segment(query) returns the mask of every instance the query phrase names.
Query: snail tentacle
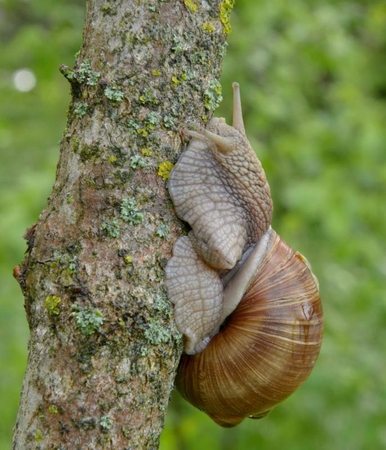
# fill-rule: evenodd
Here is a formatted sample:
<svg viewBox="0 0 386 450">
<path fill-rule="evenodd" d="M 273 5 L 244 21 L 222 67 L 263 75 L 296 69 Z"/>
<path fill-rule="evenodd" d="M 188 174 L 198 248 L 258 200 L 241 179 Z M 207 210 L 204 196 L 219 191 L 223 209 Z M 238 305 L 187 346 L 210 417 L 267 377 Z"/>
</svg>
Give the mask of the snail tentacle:
<svg viewBox="0 0 386 450">
<path fill-rule="evenodd" d="M 232 82 L 233 94 L 233 127 L 237 129 L 238 131 L 244 135 L 246 134 L 244 124 L 242 112 L 241 98 L 240 93 L 239 84 L 235 82 L 233 84 Z"/>
</svg>

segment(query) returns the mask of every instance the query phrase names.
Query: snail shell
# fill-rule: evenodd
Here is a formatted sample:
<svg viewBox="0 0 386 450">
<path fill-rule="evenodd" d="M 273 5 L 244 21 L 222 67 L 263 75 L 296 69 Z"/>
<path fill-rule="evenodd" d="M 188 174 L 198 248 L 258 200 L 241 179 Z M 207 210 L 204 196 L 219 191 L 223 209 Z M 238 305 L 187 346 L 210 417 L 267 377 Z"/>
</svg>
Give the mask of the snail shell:
<svg viewBox="0 0 386 450">
<path fill-rule="evenodd" d="M 285 244 L 271 227 L 273 205 L 268 184 L 261 164 L 245 136 L 238 85 L 234 83 L 233 126 L 227 125 L 224 119 L 212 118 L 204 131 L 188 132 L 193 138 L 171 173 L 169 190 L 177 215 L 192 227 L 190 233 L 176 242 L 165 270 L 168 295 L 175 308 L 175 318 L 178 329 L 183 333 L 185 345 L 176 380 L 177 389 L 192 404 L 205 412 L 221 426 L 229 427 L 237 425 L 246 417 L 260 418 L 299 387 L 309 375 L 320 351 L 323 329 L 323 316 L 317 282 L 305 258 Z"/>
<path fill-rule="evenodd" d="M 303 256 L 290 248 L 273 230 L 269 245 L 260 263 L 259 267 L 236 310 L 227 318 L 219 333 L 213 336 L 204 351 L 195 355 L 183 355 L 177 372 L 176 386 L 183 397 L 193 405 L 206 413 L 218 424 L 225 427 L 232 427 L 238 424 L 246 417 L 257 418 L 263 417 L 276 405 L 284 400 L 300 386 L 308 377 L 316 361 L 321 346 L 323 330 L 323 316 L 317 282 Z"/>
</svg>

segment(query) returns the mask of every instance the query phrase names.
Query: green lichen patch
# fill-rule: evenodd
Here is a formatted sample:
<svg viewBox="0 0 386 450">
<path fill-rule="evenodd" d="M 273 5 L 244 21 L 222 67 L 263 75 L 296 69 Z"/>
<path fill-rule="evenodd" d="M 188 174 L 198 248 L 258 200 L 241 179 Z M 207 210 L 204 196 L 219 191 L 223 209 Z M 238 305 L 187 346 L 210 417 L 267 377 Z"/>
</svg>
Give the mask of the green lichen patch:
<svg viewBox="0 0 386 450">
<path fill-rule="evenodd" d="M 78 265 L 78 258 L 76 254 L 79 250 L 79 246 L 75 243 L 75 244 L 68 246 L 65 252 L 55 252 L 55 263 L 61 267 L 65 267 L 68 274 L 72 275 L 77 271 Z"/>
<path fill-rule="evenodd" d="M 216 79 L 212 79 L 210 82 L 209 86 L 204 92 L 204 104 L 205 108 L 211 111 L 212 111 L 218 107 L 222 100 L 222 93 L 221 86 L 220 82 Z"/>
<path fill-rule="evenodd" d="M 105 96 L 110 100 L 113 102 L 120 102 L 123 100 L 124 96 L 124 92 L 123 92 L 118 89 L 111 87 L 107 87 L 104 91 Z"/>
<path fill-rule="evenodd" d="M 221 58 L 224 58 L 225 57 L 227 53 L 228 43 L 226 40 L 221 47 L 220 51 L 219 55 L 220 53 Z"/>
<path fill-rule="evenodd" d="M 175 125 L 175 121 L 172 116 L 165 115 L 163 119 L 164 124 L 165 128 L 171 129 L 175 128 L 176 124 Z"/>
<path fill-rule="evenodd" d="M 160 118 L 159 120 L 159 115 L 155 112 L 153 111 L 147 114 L 145 121 L 145 126 L 147 130 L 152 130 L 159 124 Z"/>
<path fill-rule="evenodd" d="M 109 154 L 110 154 L 107 159 L 108 163 L 109 163 L 115 166 L 124 166 L 127 159 L 127 149 L 122 148 L 117 146 L 112 146 L 107 150 L 109 150 Z"/>
<path fill-rule="evenodd" d="M 78 136 L 75 136 L 73 140 L 73 149 L 74 153 L 77 153 L 79 149 L 79 140 Z"/>
<path fill-rule="evenodd" d="M 128 120 L 127 125 L 128 128 L 131 133 L 133 134 L 137 133 L 138 129 L 142 128 L 141 127 L 141 124 L 136 120 L 133 118 L 132 118 Z"/>
<path fill-rule="evenodd" d="M 131 134 L 136 134 L 142 136 L 143 138 L 147 138 L 150 132 L 158 126 L 160 122 L 160 115 L 156 112 L 152 111 L 147 114 L 145 119 L 140 121 L 136 119 L 132 118 L 128 120 L 127 125 L 129 130 Z M 141 95 L 140 98 L 142 102 L 146 103 L 148 100 L 151 101 L 150 96 L 149 98 L 145 95 Z"/>
<path fill-rule="evenodd" d="M 91 159 L 96 158 L 100 155 L 100 150 L 98 146 L 96 145 L 86 146 L 88 145 L 83 145 L 79 153 L 81 161 L 84 162 L 91 160 Z"/>
<path fill-rule="evenodd" d="M 178 86 L 187 81 L 190 81 L 195 79 L 196 77 L 196 72 L 193 70 L 187 70 L 187 71 L 179 75 L 173 75 L 171 78 L 172 83 L 176 86 Z M 200 86 L 196 85 L 197 88 L 200 88 L 198 87 Z"/>
<path fill-rule="evenodd" d="M 172 337 L 167 327 L 163 325 L 160 321 L 156 320 L 152 320 L 147 326 L 144 333 L 145 337 L 149 342 L 151 344 L 157 346 L 166 343 L 170 341 Z"/>
<path fill-rule="evenodd" d="M 49 313 L 55 316 L 59 315 L 60 314 L 60 310 L 59 305 L 61 302 L 61 298 L 53 295 L 49 296 L 47 296 L 45 300 L 45 307 Z"/>
<path fill-rule="evenodd" d="M 118 219 L 114 218 L 115 219 L 107 220 L 103 221 L 99 229 L 100 233 L 110 238 L 116 238 L 120 237 L 120 225 L 118 221 Z"/>
<path fill-rule="evenodd" d="M 111 427 L 113 423 L 113 421 L 109 416 L 105 415 L 100 418 L 99 424 L 102 431 L 103 432 L 108 432 Z"/>
<path fill-rule="evenodd" d="M 184 48 L 183 42 L 179 36 L 178 35 L 174 35 L 172 41 L 171 50 L 175 53 L 179 53 L 183 52 Z"/>
<path fill-rule="evenodd" d="M 122 428 L 122 434 L 127 438 L 131 437 L 130 436 L 130 428 L 128 428 L 124 426 Z"/>
<path fill-rule="evenodd" d="M 132 225 L 137 225 L 143 222 L 145 217 L 144 213 L 138 210 L 135 198 L 131 198 L 129 199 L 124 199 L 120 206 L 120 215 L 121 219 L 128 223 Z"/>
<path fill-rule="evenodd" d="M 139 99 L 142 104 L 146 104 L 159 105 L 159 101 L 155 92 L 155 91 L 150 88 L 144 88 L 140 96 L 139 95 Z"/>
<path fill-rule="evenodd" d="M 130 167 L 135 170 L 135 169 L 139 168 L 143 168 L 147 166 L 147 163 L 145 159 L 139 155 L 133 155 L 130 159 Z"/>
<path fill-rule="evenodd" d="M 80 118 L 84 116 L 87 112 L 88 108 L 88 104 L 84 102 L 76 102 L 74 106 L 75 106 L 74 110 L 74 114 L 78 117 Z"/>
<path fill-rule="evenodd" d="M 158 227 L 156 231 L 156 235 L 162 238 L 166 237 L 169 233 L 170 232 L 170 228 L 167 224 L 163 223 L 161 223 Z"/>
<path fill-rule="evenodd" d="M 77 326 L 82 334 L 88 336 L 94 333 L 102 326 L 104 322 L 104 318 L 102 312 L 97 308 L 86 307 L 82 307 L 78 304 L 72 305 L 73 312 L 70 314 L 75 318 Z"/>
<path fill-rule="evenodd" d="M 171 303 L 167 297 L 166 294 L 157 294 L 155 297 L 153 307 L 154 311 L 159 315 L 161 314 L 165 319 L 169 319 L 172 316 L 173 312 L 173 307 Z"/>
<path fill-rule="evenodd" d="M 111 6 L 110 4 L 106 3 L 101 7 L 101 11 L 102 11 L 104 15 L 116 15 L 117 13 L 116 8 Z"/>
<path fill-rule="evenodd" d="M 97 84 L 100 77 L 100 72 L 99 72 L 92 70 L 92 68 L 89 60 L 85 60 L 79 65 L 78 69 L 73 72 L 73 77 L 80 83 L 86 82 L 85 83 L 90 86 L 93 86 Z"/>
</svg>

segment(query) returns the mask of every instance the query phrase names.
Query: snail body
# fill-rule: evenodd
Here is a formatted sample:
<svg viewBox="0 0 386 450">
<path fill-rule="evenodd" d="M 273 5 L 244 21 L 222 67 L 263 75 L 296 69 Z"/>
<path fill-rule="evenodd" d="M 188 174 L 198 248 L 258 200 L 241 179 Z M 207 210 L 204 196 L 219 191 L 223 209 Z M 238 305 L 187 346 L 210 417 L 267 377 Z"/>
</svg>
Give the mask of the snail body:
<svg viewBox="0 0 386 450">
<path fill-rule="evenodd" d="M 188 235 L 179 239 L 173 249 L 173 255 L 166 266 L 166 283 L 169 299 L 174 303 L 176 325 L 184 335 L 185 353 L 181 359 L 176 379 L 177 388 L 184 398 L 207 414 L 219 425 L 227 427 L 235 426 L 246 417 L 259 418 L 290 395 L 307 379 L 319 354 L 323 330 L 323 316 L 317 281 L 304 257 L 290 248 L 270 226 L 273 207 L 268 183 L 263 170 L 245 135 L 238 84 L 234 83 L 234 103 L 233 126 L 227 125 L 223 119 L 213 118 L 204 131 L 188 132 L 193 138 L 171 173 L 169 191 L 178 216 L 189 223 L 192 229 Z"/>
</svg>

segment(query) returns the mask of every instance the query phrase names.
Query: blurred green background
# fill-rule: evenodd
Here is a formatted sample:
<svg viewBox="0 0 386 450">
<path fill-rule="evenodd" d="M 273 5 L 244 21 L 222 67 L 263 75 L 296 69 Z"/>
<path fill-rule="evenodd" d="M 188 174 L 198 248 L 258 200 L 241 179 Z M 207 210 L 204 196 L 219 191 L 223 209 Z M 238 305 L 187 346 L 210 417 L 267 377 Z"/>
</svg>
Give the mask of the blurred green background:
<svg viewBox="0 0 386 450">
<path fill-rule="evenodd" d="M 229 430 L 222 429 L 174 393 L 161 442 L 161 450 L 219 449 L 354 450 L 386 448 L 386 300 L 385 296 L 386 256 L 386 1 L 314 0 L 237 0 L 232 17 L 232 31 L 222 77 L 224 101 L 216 115 L 231 117 L 231 82 L 237 80 L 241 85 L 247 133 L 267 172 L 275 204 L 274 227 L 285 240 L 308 257 L 320 282 L 325 315 L 325 337 L 320 357 L 311 376 L 298 392 L 260 421 L 245 420 L 240 426 Z M 26 359 L 28 332 L 20 289 L 11 274 L 12 268 L 22 260 L 25 246 L 22 236 L 26 228 L 35 222 L 44 207 L 54 181 L 60 139 L 64 129 L 69 101 L 69 85 L 57 70 L 60 64 L 74 65 L 74 54 L 79 50 L 85 11 L 84 1 L 4 0 L 0 2 L 0 156 L 0 210 L 1 214 L 0 265 L 0 450 L 9 450 Z"/>
</svg>

